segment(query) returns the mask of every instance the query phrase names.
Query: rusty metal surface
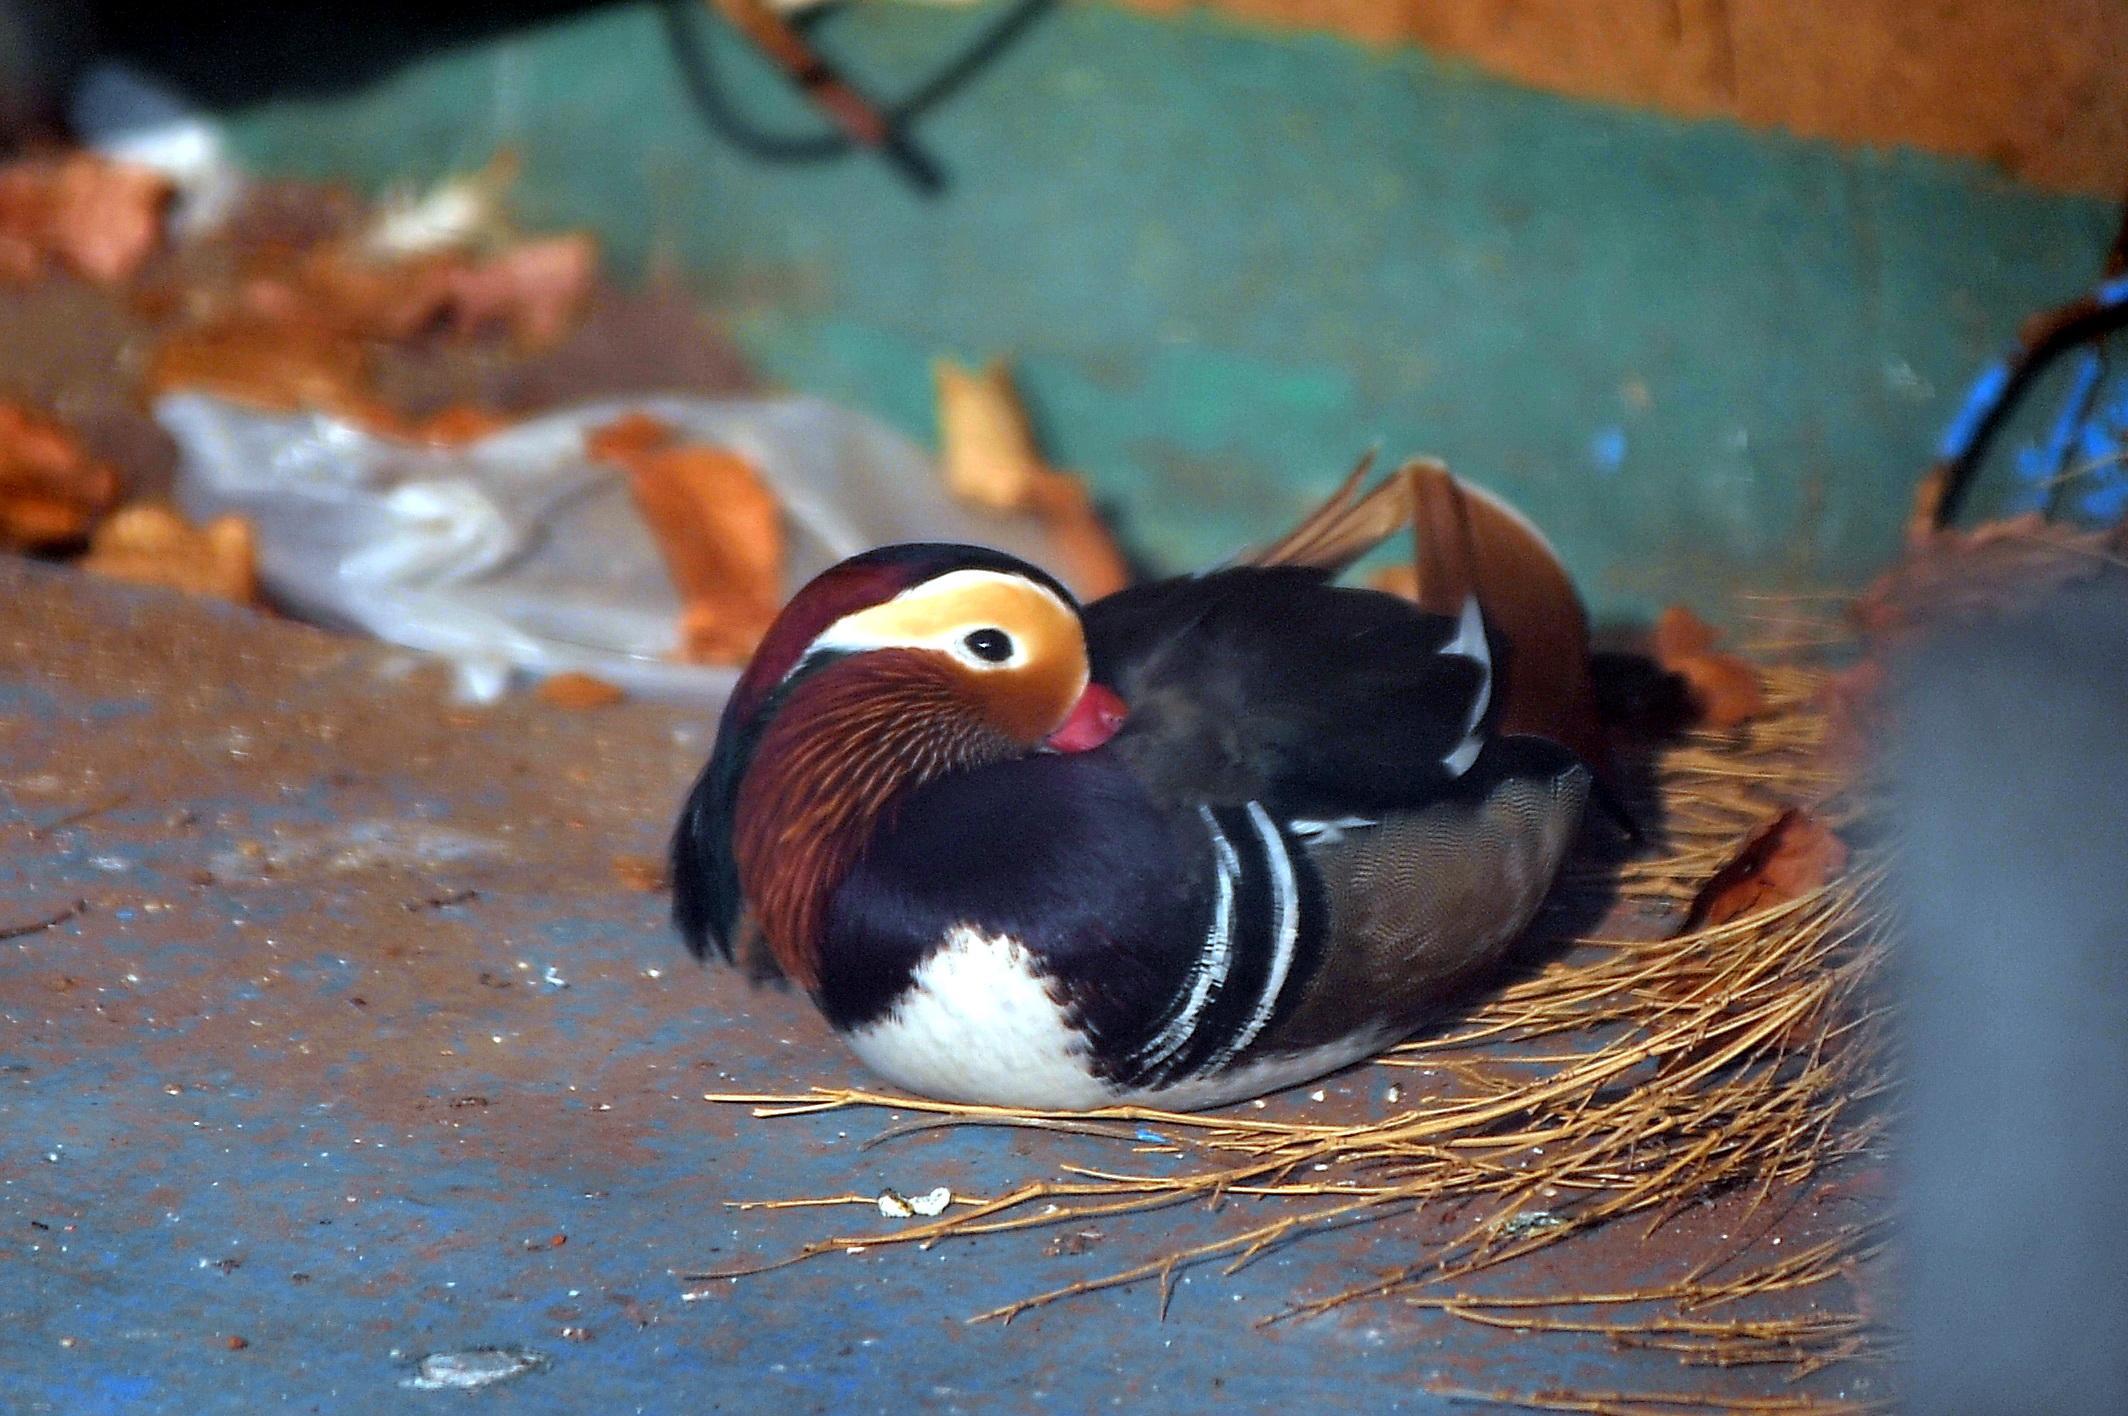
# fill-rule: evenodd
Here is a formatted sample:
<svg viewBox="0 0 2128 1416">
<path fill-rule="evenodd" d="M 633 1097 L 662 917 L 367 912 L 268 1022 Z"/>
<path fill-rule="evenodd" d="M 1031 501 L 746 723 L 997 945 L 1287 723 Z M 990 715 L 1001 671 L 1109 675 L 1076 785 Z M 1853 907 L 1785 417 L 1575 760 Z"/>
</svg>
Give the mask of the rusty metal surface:
<svg viewBox="0 0 2128 1416">
<path fill-rule="evenodd" d="M 990 1194 L 1070 1160 L 1114 1160 L 1085 1137 L 941 1130 L 863 1150 L 887 1119 L 841 1115 L 763 1123 L 700 1094 L 863 1081 L 802 999 L 694 966 L 665 928 L 665 896 L 631 885 L 613 858 L 657 853 L 673 802 L 706 749 L 707 724 L 652 706 L 570 714 L 525 700 L 482 711 L 450 704 L 439 672 L 409 656 L 238 613 L 0 562 L 0 935 L 0 1333 L 0 1411 L 423 1411 L 474 1398 L 499 1411 L 1450 1409 L 1419 1385 L 1752 1393 L 1785 1390 L 1779 1372 L 1710 1372 L 1580 1339 L 1525 1340 L 1386 1302 L 1259 1328 L 1288 1304 L 1412 1260 L 1441 1228 L 1426 1214 L 1307 1238 L 1238 1273 L 1185 1272 L 1164 1320 L 1149 1289 L 1082 1299 L 999 1325 L 963 1321 L 989 1306 L 1147 1257 L 1205 1227 L 1190 1211 L 1112 1225 L 1098 1242 L 1058 1245 L 1042 1233 L 916 1251 L 867 1249 L 683 1296 L 674 1272 L 766 1254 L 851 1225 L 855 1210 L 769 1216 L 726 1209 L 731 1199 L 932 1188 Z M 1617 1286 L 1729 1231 L 1728 1211 L 1694 1214 L 1657 1246 L 1623 1232 L 1576 1241 L 1491 1281 L 1534 1291 Z M 543 1363 L 472 1397 L 407 1387 L 423 1354 L 488 1346 L 533 1350 Z M 1335 1117 L 1382 1107 L 1383 1080 L 1362 1070 L 1289 1102 Z M 1770 1237 L 1806 1235 L 1815 1210 L 1804 1203 Z"/>
</svg>

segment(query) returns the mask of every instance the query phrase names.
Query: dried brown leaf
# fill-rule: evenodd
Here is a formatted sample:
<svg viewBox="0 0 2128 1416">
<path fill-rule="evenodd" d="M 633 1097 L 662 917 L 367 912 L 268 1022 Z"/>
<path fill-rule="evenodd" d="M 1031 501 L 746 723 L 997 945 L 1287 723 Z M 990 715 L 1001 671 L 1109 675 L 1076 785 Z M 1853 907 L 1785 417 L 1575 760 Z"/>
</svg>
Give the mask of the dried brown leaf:
<svg viewBox="0 0 2128 1416">
<path fill-rule="evenodd" d="M 368 352 L 361 339 L 328 323 L 240 316 L 198 328 L 179 331 L 166 338 L 152 354 L 145 381 L 150 395 L 193 389 L 268 412 L 288 412 L 310 409 L 367 419 L 377 406 L 369 393 L 371 366 Z"/>
<path fill-rule="evenodd" d="M 1011 512 L 1029 509 L 1034 500 L 1045 467 L 1007 364 L 997 359 L 976 372 L 942 358 L 934 363 L 942 458 L 947 489 L 960 501 L 992 511 Z"/>
<path fill-rule="evenodd" d="M 245 517 L 224 514 L 203 526 L 195 526 L 173 509 L 148 503 L 135 503 L 116 512 L 95 531 L 82 569 L 118 580 L 214 596 L 247 605 L 258 603 L 256 540 L 253 528 Z"/>
<path fill-rule="evenodd" d="M 598 244 L 589 234 L 573 233 L 521 243 L 483 260 L 449 252 L 395 265 L 368 265 L 343 256 L 336 272 L 327 272 L 349 307 L 377 337 L 398 340 L 438 329 L 463 339 L 503 330 L 525 348 L 544 348 L 558 342 L 574 324 L 588 298 L 598 270 Z"/>
<path fill-rule="evenodd" d="M 36 278 L 51 263 L 100 284 L 117 284 L 130 279 L 161 243 L 163 214 L 174 190 L 168 178 L 150 168 L 81 151 L 57 156 L 30 158 L 0 168 L 0 279 L 20 281 Z"/>
<path fill-rule="evenodd" d="M 576 671 L 565 671 L 545 677 L 536 687 L 535 694 L 542 702 L 562 709 L 581 711 L 609 707 L 625 701 L 627 694 L 620 687 L 592 674 Z"/>
<path fill-rule="evenodd" d="M 1716 651 L 1721 633 L 1683 606 L 1673 605 L 1663 611 L 1655 626 L 1652 648 L 1658 664 L 1685 680 L 1702 724 L 1715 730 L 1733 727 L 1763 714 L 1768 706 L 1759 671 L 1743 659 Z"/>
<path fill-rule="evenodd" d="M 1845 868 L 1849 854 L 1846 844 L 1817 818 L 1798 808 L 1788 808 L 1744 841 L 1734 856 L 1706 882 L 1694 899 L 1682 933 L 1718 926 L 1797 898 L 1837 877 Z"/>
<path fill-rule="evenodd" d="M 1652 637 L 1653 652 L 1658 659 L 1666 663 L 1673 659 L 1705 654 L 1713 650 L 1721 638 L 1720 632 L 1683 605 L 1671 605 L 1662 611 L 1655 625 Z"/>
<path fill-rule="evenodd" d="M 585 441 L 590 456 L 624 470 L 639 510 L 654 536 L 682 602 L 680 657 L 692 662 L 737 664 L 749 658 L 780 607 L 785 549 L 781 510 L 774 496 L 744 457 L 728 449 L 678 442 L 672 429 L 655 418 L 636 412 L 592 432 Z"/>
<path fill-rule="evenodd" d="M 1083 599 L 1095 600 L 1130 584 L 1130 570 L 1077 475 L 1038 468 L 1032 487 L 1030 507 L 1043 521 L 1056 543 L 1057 569 Z"/>
<path fill-rule="evenodd" d="M 1083 599 L 1095 599 L 1128 585 L 1130 569 L 1078 476 L 1050 467 L 1041 456 L 1007 364 L 1000 359 L 972 372 L 945 358 L 934 363 L 944 476 L 949 492 L 961 502 L 994 513 L 1028 513 L 1040 519 L 1056 544 L 1056 569 Z"/>
<path fill-rule="evenodd" d="M 666 864 L 660 859 L 649 855 L 613 855 L 610 864 L 615 878 L 625 888 L 650 894 L 663 889 L 667 886 Z"/>
<path fill-rule="evenodd" d="M 77 543 L 87 535 L 97 519 L 117 505 L 121 483 L 115 470 L 90 455 L 72 431 L 59 422 L 18 404 L 0 402 L 0 548 L 45 549 Z"/>
</svg>

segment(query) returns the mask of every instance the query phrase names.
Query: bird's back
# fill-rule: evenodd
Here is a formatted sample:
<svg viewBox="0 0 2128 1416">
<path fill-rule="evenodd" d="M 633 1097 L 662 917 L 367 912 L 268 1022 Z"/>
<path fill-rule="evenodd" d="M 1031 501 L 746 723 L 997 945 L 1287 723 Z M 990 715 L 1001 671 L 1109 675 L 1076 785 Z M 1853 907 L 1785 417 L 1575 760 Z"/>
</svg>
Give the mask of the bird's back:
<svg viewBox="0 0 2128 1416">
<path fill-rule="evenodd" d="M 1085 619 L 1093 678 L 1118 690 L 1130 713 L 1114 745 L 1159 802 L 1236 807 L 1254 799 L 1278 816 L 1317 818 L 1418 807 L 1438 795 L 1455 775 L 1449 761 L 1484 717 L 1489 665 L 1482 646 L 1458 645 L 1459 623 L 1379 592 L 1334 586 L 1318 571 L 1291 567 L 1240 567 L 1119 592 L 1086 608 Z"/>
</svg>

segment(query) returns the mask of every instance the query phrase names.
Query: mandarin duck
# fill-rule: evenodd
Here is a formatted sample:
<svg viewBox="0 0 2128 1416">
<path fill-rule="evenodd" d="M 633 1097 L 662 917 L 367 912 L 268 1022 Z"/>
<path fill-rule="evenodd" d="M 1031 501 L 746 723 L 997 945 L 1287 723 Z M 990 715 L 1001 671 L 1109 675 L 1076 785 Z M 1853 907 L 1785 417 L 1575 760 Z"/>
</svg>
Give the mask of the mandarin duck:
<svg viewBox="0 0 2128 1416">
<path fill-rule="evenodd" d="M 1237 1101 L 1326 1074 L 1400 1041 L 1505 952 L 1534 916 L 1576 835 L 1592 780 L 1587 618 L 1555 554 L 1519 514 L 1432 464 L 1414 464 L 1362 494 L 1365 464 L 1329 503 L 1281 541 L 1218 569 L 1128 588 L 1082 607 L 1051 574 L 999 552 L 948 544 L 893 545 L 844 560 L 802 588 L 772 625 L 727 703 L 711 758 L 687 798 L 671 848 L 675 923 L 696 954 L 732 957 L 744 922 L 865 1064 L 902 1087 L 936 1098 L 1066 1111 L 1129 1103 L 1188 1110 Z M 1420 552 L 1416 600 L 1331 583 L 1365 551 L 1415 521 Z"/>
</svg>

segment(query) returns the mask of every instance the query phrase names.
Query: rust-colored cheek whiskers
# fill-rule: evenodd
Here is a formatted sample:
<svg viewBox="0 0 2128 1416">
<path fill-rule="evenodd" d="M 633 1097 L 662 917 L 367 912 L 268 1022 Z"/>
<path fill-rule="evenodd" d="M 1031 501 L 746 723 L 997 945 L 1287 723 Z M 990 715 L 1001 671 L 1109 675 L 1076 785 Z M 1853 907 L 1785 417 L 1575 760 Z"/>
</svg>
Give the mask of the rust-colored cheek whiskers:
<svg viewBox="0 0 2128 1416">
<path fill-rule="evenodd" d="M 881 652 L 833 666 L 798 687 L 764 732 L 741 787 L 734 820 L 734 848 L 742 889 L 780 967 L 807 990 L 816 990 L 826 901 L 865 847 L 881 816 L 897 795 L 946 771 L 1010 757 L 1017 749 L 1010 739 L 986 723 L 953 673 L 929 654 Z"/>
</svg>

